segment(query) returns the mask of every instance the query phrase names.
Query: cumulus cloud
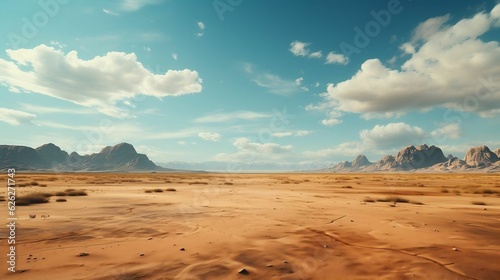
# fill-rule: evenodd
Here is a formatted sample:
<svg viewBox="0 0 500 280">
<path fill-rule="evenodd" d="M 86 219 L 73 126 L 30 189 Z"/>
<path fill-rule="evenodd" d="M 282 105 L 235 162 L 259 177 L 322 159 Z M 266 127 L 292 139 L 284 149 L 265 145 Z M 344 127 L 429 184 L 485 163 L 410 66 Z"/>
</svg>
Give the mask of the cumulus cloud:
<svg viewBox="0 0 500 280">
<path fill-rule="evenodd" d="M 112 52 L 86 60 L 79 58 L 76 50 L 65 54 L 60 50 L 44 45 L 40 45 L 32 49 L 6 50 L 10 60 L 0 59 L 0 83 L 23 91 L 41 94 L 67 101 L 86 107 L 92 107 L 107 115 L 118 117 L 128 116 L 128 110 L 118 107 L 123 106 L 128 108 L 129 100 L 141 94 L 156 97 L 176 96 L 193 93 L 199 93 L 202 89 L 201 80 L 196 71 L 187 69 L 181 70 L 169 70 L 163 74 L 155 74 L 147 70 L 137 59 L 135 53 Z"/>
<path fill-rule="evenodd" d="M 398 151 L 404 147 L 411 145 L 418 145 L 424 143 L 433 144 L 443 146 L 439 141 L 445 137 L 455 139 L 460 137 L 460 127 L 455 123 L 450 123 L 444 124 L 432 131 L 428 132 L 417 126 L 412 126 L 402 122 L 392 123 L 384 125 L 376 125 L 370 129 L 364 129 L 359 132 L 359 140 L 342 143 L 330 148 L 304 152 L 304 156 L 317 158 L 336 157 L 350 157 L 365 153 L 382 155 Z"/>
<path fill-rule="evenodd" d="M 298 41 L 294 41 L 290 44 L 290 48 L 289 50 L 296 56 L 304 56 L 308 55 L 309 51 L 306 47 L 310 45 L 310 43 L 306 43 Z"/>
<path fill-rule="evenodd" d="M 0 108 L 0 122 L 4 122 L 11 125 L 16 126 L 23 124 L 32 124 L 34 119 L 36 119 L 36 115 L 29 113 L 17 110 L 4 108 Z"/>
<path fill-rule="evenodd" d="M 479 13 L 470 18 L 463 19 L 454 24 L 446 24 L 449 20 L 449 16 L 430 19 L 419 25 L 413 33 L 412 39 L 401 46 L 409 56 L 399 69 L 392 69 L 385 65 L 378 59 L 369 59 L 362 64 L 360 70 L 349 79 L 336 84 L 328 84 L 326 92 L 322 95 L 326 111 L 341 115 L 345 112 L 358 113 L 364 116 L 390 116 L 401 115 L 413 110 L 423 110 L 439 107 L 467 112 L 475 112 L 485 117 L 500 114 L 500 88 L 498 79 L 500 72 L 500 47 L 498 41 L 483 41 L 480 37 L 498 25 L 500 3 L 489 13 Z"/>
<path fill-rule="evenodd" d="M 377 125 L 369 130 L 362 130 L 359 134 L 363 144 L 363 146 L 367 147 L 382 148 L 386 149 L 411 144 L 419 144 L 426 136 L 425 132 L 421 127 L 411 126 L 402 122 L 397 123 L 392 123 L 385 125 Z"/>
<path fill-rule="evenodd" d="M 438 142 L 442 142 L 447 139 L 456 139 L 460 138 L 461 134 L 461 128 L 458 123 L 449 123 L 443 125 L 430 133 L 432 139 Z"/>
<path fill-rule="evenodd" d="M 321 51 L 317 51 L 312 53 L 308 56 L 311 58 L 321 58 L 323 56 Z"/>
<path fill-rule="evenodd" d="M 339 64 L 344 65 L 348 64 L 349 60 L 348 57 L 347 57 L 342 54 L 338 54 L 333 52 L 329 52 L 326 58 L 326 64 Z"/>
<path fill-rule="evenodd" d="M 247 138 L 243 137 L 237 139 L 233 142 L 233 146 L 237 148 L 237 152 L 231 154 L 227 153 L 220 153 L 214 156 L 214 160 L 223 161 L 246 161 L 267 160 L 280 158 L 291 153 L 294 146 L 290 145 L 283 146 L 276 143 L 263 143 L 253 142 Z"/>
<path fill-rule="evenodd" d="M 208 141 L 212 141 L 216 142 L 220 140 L 221 139 L 221 135 L 219 133 L 215 132 L 202 132 L 198 133 L 198 136 L 203 139 Z"/>
</svg>

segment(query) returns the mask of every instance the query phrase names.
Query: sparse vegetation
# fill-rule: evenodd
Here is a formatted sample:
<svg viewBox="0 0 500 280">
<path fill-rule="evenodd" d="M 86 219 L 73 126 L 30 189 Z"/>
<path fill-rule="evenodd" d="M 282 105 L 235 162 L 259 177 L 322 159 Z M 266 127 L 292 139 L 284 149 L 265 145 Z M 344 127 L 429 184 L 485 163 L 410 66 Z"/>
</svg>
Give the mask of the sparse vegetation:
<svg viewBox="0 0 500 280">
<path fill-rule="evenodd" d="M 470 202 L 474 205 L 483 205 L 481 206 L 487 205 L 485 202 L 479 201 L 472 201 L 474 202 Z"/>
<path fill-rule="evenodd" d="M 154 189 L 153 192 L 160 193 L 164 191 L 161 189 Z"/>
<path fill-rule="evenodd" d="M 4 196 L 0 196 L 0 201 L 6 201 L 6 200 Z"/>
<path fill-rule="evenodd" d="M 374 203 L 376 201 L 374 199 L 370 198 L 366 198 L 362 201 L 370 203 Z"/>
<path fill-rule="evenodd" d="M 81 190 L 75 190 L 67 192 L 67 195 L 70 196 L 87 196 L 87 193 L 85 191 Z"/>
<path fill-rule="evenodd" d="M 39 182 L 34 181 L 30 182 L 30 185 L 33 186 L 37 186 L 40 184 L 38 183 Z"/>
<path fill-rule="evenodd" d="M 231 182 L 224 182 L 224 185 L 235 185 Z"/>
<path fill-rule="evenodd" d="M 63 198 L 60 198 L 56 199 L 56 202 L 66 202 L 67 200 Z"/>
<path fill-rule="evenodd" d="M 444 193 L 449 193 L 449 190 L 447 189 L 441 189 L 441 192 Z"/>
<path fill-rule="evenodd" d="M 64 192 L 58 191 L 60 192 L 57 192 L 53 195 L 58 196 L 66 196 L 67 194 L 68 193 Z"/>
<path fill-rule="evenodd" d="M 22 196 L 18 196 L 16 199 L 16 206 L 27 206 L 33 204 L 47 203 L 49 202 L 49 198 L 52 194 L 42 193 L 32 193 Z"/>
<path fill-rule="evenodd" d="M 167 188 L 166 191 L 173 192 L 178 191 L 174 188 Z"/>
<path fill-rule="evenodd" d="M 340 188 L 348 189 L 352 189 L 352 186 L 343 186 Z"/>
<path fill-rule="evenodd" d="M 152 193 L 152 190 L 145 190 L 145 193 Z"/>
<path fill-rule="evenodd" d="M 205 185 L 209 184 L 206 182 L 196 181 L 194 182 L 190 182 L 189 185 L 200 184 Z"/>
</svg>

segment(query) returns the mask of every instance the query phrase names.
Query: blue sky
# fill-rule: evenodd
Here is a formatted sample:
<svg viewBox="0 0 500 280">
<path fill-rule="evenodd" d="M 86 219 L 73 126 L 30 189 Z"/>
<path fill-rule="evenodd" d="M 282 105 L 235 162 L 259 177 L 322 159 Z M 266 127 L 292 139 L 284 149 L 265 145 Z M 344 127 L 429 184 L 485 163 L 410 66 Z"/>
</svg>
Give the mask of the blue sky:
<svg viewBox="0 0 500 280">
<path fill-rule="evenodd" d="M 462 156 L 468 147 L 485 143 L 492 149 L 500 148 L 499 116 L 500 112 L 500 5 L 498 1 L 346 1 L 182 0 L 127 0 L 105 1 L 43 0 L 39 1 L 1 1 L 0 8 L 4 13 L 0 27 L 0 117 L 1 144 L 15 144 L 36 147 L 52 141 L 68 152 L 76 151 L 82 154 L 97 152 L 105 146 L 127 141 L 155 161 L 260 161 L 287 162 L 352 160 L 357 154 L 365 154 L 373 162 L 410 144 L 432 144 L 442 147 L 445 153 Z"/>
</svg>

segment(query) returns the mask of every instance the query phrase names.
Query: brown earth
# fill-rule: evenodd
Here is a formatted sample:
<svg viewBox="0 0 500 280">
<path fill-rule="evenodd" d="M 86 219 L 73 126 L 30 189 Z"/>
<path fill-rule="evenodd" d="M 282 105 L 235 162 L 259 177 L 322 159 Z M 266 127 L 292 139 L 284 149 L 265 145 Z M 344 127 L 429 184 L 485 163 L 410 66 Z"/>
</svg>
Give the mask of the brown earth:
<svg viewBox="0 0 500 280">
<path fill-rule="evenodd" d="M 38 186 L 17 187 L 17 197 L 34 192 L 53 193 L 71 188 L 87 191 L 88 196 L 65 196 L 66 202 L 54 202 L 58 197 L 52 196 L 49 203 L 17 207 L 16 250 L 17 262 L 15 274 L 7 271 L 8 233 L 2 228 L 0 239 L 0 279 L 314 279 L 500 279 L 500 176 L 490 174 L 186 174 L 16 174 L 18 186 L 36 182 Z M 7 223 L 7 201 L 1 201 L 0 219 Z M 0 191 L 1 196 L 7 197 L 7 187 Z M 247 275 L 237 273 L 242 267 L 248 271 Z M 84 251 L 88 256 L 77 256 Z M 170 187 L 177 191 L 166 191 Z"/>
</svg>

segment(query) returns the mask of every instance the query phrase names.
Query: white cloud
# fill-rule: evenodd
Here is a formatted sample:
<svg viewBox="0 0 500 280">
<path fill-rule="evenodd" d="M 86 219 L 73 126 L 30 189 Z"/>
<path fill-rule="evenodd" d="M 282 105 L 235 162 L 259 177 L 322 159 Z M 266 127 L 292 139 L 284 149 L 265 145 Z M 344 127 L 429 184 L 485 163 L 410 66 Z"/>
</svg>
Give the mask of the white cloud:
<svg viewBox="0 0 500 280">
<path fill-rule="evenodd" d="M 208 141 L 212 141 L 216 142 L 220 140 L 221 139 L 221 135 L 219 133 L 215 132 L 199 132 L 198 135 L 201 138 Z"/>
<path fill-rule="evenodd" d="M 180 145 L 185 145 L 188 144 L 184 141 L 178 141 L 177 143 Z"/>
<path fill-rule="evenodd" d="M 319 81 L 318 83 L 317 81 L 314 85 L 314 87 L 319 87 L 320 85 Z"/>
<path fill-rule="evenodd" d="M 198 31 L 197 36 L 201 37 L 202 36 L 204 35 L 205 25 L 203 22 L 198 22 L 197 24 L 199 29 L 199 33 Z"/>
<path fill-rule="evenodd" d="M 323 56 L 322 51 L 318 51 L 314 52 L 311 53 L 308 47 L 311 44 L 299 41 L 294 41 L 290 44 L 290 48 L 289 51 L 296 56 L 300 56 L 312 58 L 320 58 Z"/>
<path fill-rule="evenodd" d="M 296 56 L 305 56 L 309 54 L 309 50 L 307 48 L 308 45 L 310 45 L 310 43 L 306 43 L 298 41 L 294 41 L 290 44 L 290 48 L 289 50 Z"/>
<path fill-rule="evenodd" d="M 446 139 L 456 139 L 460 138 L 461 134 L 461 128 L 458 123 L 449 123 L 443 125 L 437 129 L 431 132 L 430 134 L 433 140 L 440 142 L 442 142 Z"/>
<path fill-rule="evenodd" d="M 135 53 L 110 52 L 103 56 L 98 56 L 88 60 L 80 59 L 76 51 L 71 51 L 66 55 L 60 50 L 44 45 L 40 45 L 32 49 L 6 50 L 10 60 L 0 59 L 0 82 L 9 86 L 23 89 L 24 91 L 37 93 L 68 101 L 86 107 L 92 107 L 107 115 L 118 117 L 128 116 L 128 106 L 125 105 L 127 101 L 141 94 L 156 97 L 177 96 L 192 93 L 197 93 L 202 90 L 201 81 L 197 72 L 189 69 L 179 70 L 169 70 L 164 74 L 154 74 L 147 70 L 137 59 Z M 120 108 L 124 104 L 126 108 Z"/>
<path fill-rule="evenodd" d="M 322 94 L 327 112 L 341 113 L 345 112 L 358 113 L 367 116 L 388 116 L 401 115 L 414 110 L 423 110 L 439 107 L 468 112 L 475 112 L 483 116 L 493 116 L 500 113 L 500 93 L 498 77 L 500 73 L 500 47 L 498 41 L 483 41 L 479 37 L 494 27 L 498 20 L 496 14 L 500 7 L 499 3 L 491 13 L 478 13 L 474 17 L 461 20 L 454 24 L 446 25 L 447 16 L 428 20 L 417 27 L 411 41 L 404 44 L 402 48 L 412 54 L 403 64 L 400 69 L 392 69 L 386 66 L 378 59 L 369 59 L 362 64 L 360 70 L 349 79 L 336 84 L 328 84 L 326 93 Z"/>
<path fill-rule="evenodd" d="M 419 144 L 426 136 L 425 131 L 419 127 L 413 126 L 400 122 L 398 123 L 392 123 L 385 125 L 377 125 L 370 130 L 362 130 L 359 134 L 364 146 L 366 147 L 383 148 L 390 148 L 404 146 L 411 144 Z"/>
<path fill-rule="evenodd" d="M 299 137 L 308 135 L 314 132 L 307 130 L 297 130 L 295 131 L 278 132 L 272 133 L 273 138 L 274 137 L 280 138 L 283 137 L 297 136 Z"/>
<path fill-rule="evenodd" d="M 308 56 L 311 58 L 320 58 L 322 57 L 322 53 L 321 51 L 317 51 L 312 53 Z"/>
<path fill-rule="evenodd" d="M 295 79 L 295 83 L 298 85 L 302 85 L 301 84 L 304 79 L 305 78 L 302 77 Z"/>
<path fill-rule="evenodd" d="M 178 57 L 177 53 L 172 53 L 172 57 L 174 60 L 178 60 Z"/>
<path fill-rule="evenodd" d="M 160 0 L 122 0 L 122 2 L 120 8 L 124 11 L 131 12 L 139 10 L 145 6 L 150 5 L 158 4 L 162 1 Z"/>
<path fill-rule="evenodd" d="M 14 126 L 17 126 L 23 124 L 32 124 L 34 119 L 36 119 L 36 115 L 34 114 L 29 113 L 17 110 L 4 108 L 0 108 L 0 122 L 4 122 Z"/>
<path fill-rule="evenodd" d="M 325 119 L 321 121 L 322 124 L 326 126 L 332 126 L 342 123 L 342 121 L 338 119 Z"/>
<path fill-rule="evenodd" d="M 119 16 L 119 14 L 114 12 L 110 10 L 104 9 L 102 9 L 103 12 L 109 15 L 115 16 Z"/>
<path fill-rule="evenodd" d="M 201 117 L 195 119 L 194 122 L 199 123 L 210 123 L 227 122 L 239 120 L 253 120 L 272 117 L 272 114 L 255 112 L 249 111 L 234 111 L 236 112 L 225 113 L 221 113 L 213 114 Z"/>
<path fill-rule="evenodd" d="M 338 54 L 333 52 L 329 52 L 326 58 L 326 64 L 339 64 L 344 65 L 348 64 L 349 60 L 348 57 L 347 57 L 342 54 Z"/>
<path fill-rule="evenodd" d="M 289 145 L 283 146 L 276 143 L 263 143 L 251 142 L 251 140 L 245 137 L 236 139 L 232 144 L 237 148 L 237 152 L 231 154 L 225 153 L 220 153 L 213 157 L 214 160 L 223 161 L 245 161 L 268 160 L 277 159 L 290 154 L 292 152 L 293 146 Z"/>
<path fill-rule="evenodd" d="M 248 73 L 250 77 L 258 86 L 263 87 L 269 90 L 269 92 L 280 95 L 290 95 L 296 92 L 306 91 L 308 90 L 303 89 L 298 82 L 301 82 L 303 78 L 292 80 L 285 79 L 277 75 L 269 73 L 258 73 L 253 65 L 249 63 L 244 63 L 243 68 L 247 74 Z"/>
<path fill-rule="evenodd" d="M 21 108 L 26 111 L 33 112 L 39 114 L 56 114 L 60 113 L 63 114 L 67 114 L 88 115 L 95 114 L 95 112 L 89 109 L 73 109 L 57 107 L 53 107 L 36 105 L 21 103 Z"/>
<path fill-rule="evenodd" d="M 362 146 L 357 142 L 346 142 L 340 144 L 335 147 L 313 151 L 304 151 L 304 156 L 311 158 L 320 158 L 341 157 L 347 156 L 352 157 L 362 154 L 363 150 Z"/>
</svg>

